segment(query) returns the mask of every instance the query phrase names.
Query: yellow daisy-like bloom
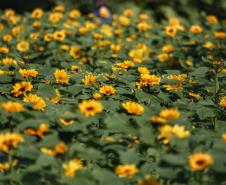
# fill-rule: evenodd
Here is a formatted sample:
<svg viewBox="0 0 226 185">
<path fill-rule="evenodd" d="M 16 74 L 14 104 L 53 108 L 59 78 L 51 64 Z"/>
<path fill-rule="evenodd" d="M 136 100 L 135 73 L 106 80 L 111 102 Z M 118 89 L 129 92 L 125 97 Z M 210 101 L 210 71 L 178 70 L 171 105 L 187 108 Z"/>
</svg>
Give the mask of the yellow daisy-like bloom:
<svg viewBox="0 0 226 185">
<path fill-rule="evenodd" d="M 115 170 L 115 173 L 121 178 L 130 178 L 134 176 L 138 171 L 138 169 L 135 164 L 127 164 L 123 165 L 118 165 Z"/>
<path fill-rule="evenodd" d="M 4 109 L 5 111 L 10 113 L 15 112 L 20 112 L 24 110 L 24 106 L 17 102 L 13 102 L 9 101 L 5 103 L 0 103 L 0 108 Z"/>
<path fill-rule="evenodd" d="M 99 90 L 99 92 L 105 95 L 114 95 L 116 92 L 116 90 L 113 86 L 109 85 L 106 85 L 102 86 Z"/>
<path fill-rule="evenodd" d="M 163 109 L 165 110 L 161 110 L 159 115 L 161 116 L 159 117 L 162 117 L 166 119 L 174 120 L 178 118 L 180 116 L 180 112 L 176 109 Z"/>
<path fill-rule="evenodd" d="M 44 109 L 46 106 L 46 104 L 44 100 L 40 97 L 35 94 L 27 94 L 29 95 L 25 95 L 24 99 L 22 100 L 27 103 L 31 103 L 33 104 L 32 108 L 35 110 L 44 110 Z"/>
<path fill-rule="evenodd" d="M 123 108 L 127 111 L 127 113 L 134 115 L 142 115 L 144 112 L 144 107 L 141 105 L 135 102 L 129 101 L 127 102 L 126 102 L 122 104 Z"/>
<path fill-rule="evenodd" d="M 59 119 L 59 120 L 61 124 L 66 125 L 64 126 L 72 125 L 74 122 L 74 120 L 62 118 Z"/>
<path fill-rule="evenodd" d="M 63 164 L 64 174 L 66 176 L 71 177 L 71 178 L 75 176 L 77 171 L 83 168 L 83 164 L 81 160 L 77 159 L 72 159 L 74 160 L 71 160 L 67 163 Z"/>
<path fill-rule="evenodd" d="M 0 163 L 0 173 L 5 172 L 10 170 L 11 168 L 16 166 L 18 162 L 17 160 L 13 160 L 12 163 L 7 161 L 8 162 Z"/>
<path fill-rule="evenodd" d="M 83 100 L 78 106 L 80 111 L 84 116 L 89 117 L 96 115 L 96 114 L 101 112 L 103 111 L 103 107 L 101 103 L 95 100 Z"/>
<path fill-rule="evenodd" d="M 170 57 L 171 56 L 167 53 L 161 53 L 157 55 L 158 60 L 161 62 L 166 62 Z"/>
<path fill-rule="evenodd" d="M 46 133 L 49 129 L 48 125 L 45 123 L 41 123 L 38 129 L 30 128 L 27 129 L 23 132 L 26 134 L 34 136 L 38 136 L 38 137 L 42 138 L 44 137 Z"/>
<path fill-rule="evenodd" d="M 39 19 L 43 16 L 44 12 L 41 8 L 35 8 L 37 9 L 33 10 L 32 15 L 31 15 L 33 19 Z"/>
<path fill-rule="evenodd" d="M 30 92 L 32 90 L 33 86 L 31 83 L 32 82 L 20 82 L 22 83 L 17 83 L 14 85 L 12 90 L 11 91 L 12 94 L 17 97 L 23 94 L 26 94 L 26 92 Z"/>
<path fill-rule="evenodd" d="M 49 101 L 54 104 L 58 103 L 61 99 L 61 95 L 59 90 L 57 88 L 55 91 L 56 96 L 50 99 Z"/>
<path fill-rule="evenodd" d="M 25 52 L 29 50 L 30 46 L 29 42 L 25 41 L 21 41 L 21 42 L 17 44 L 17 50 L 21 52 Z"/>
<path fill-rule="evenodd" d="M 191 166 L 192 171 L 200 171 L 204 170 L 214 163 L 214 159 L 213 158 L 210 154 L 206 153 L 199 152 L 197 153 L 192 154 L 188 157 L 188 161 L 190 168 Z"/>
<path fill-rule="evenodd" d="M 104 18 L 107 18 L 111 16 L 111 14 L 107 7 L 103 6 L 101 7 L 100 7 L 99 11 L 99 15 Z"/>
<path fill-rule="evenodd" d="M 161 126 L 159 130 L 159 131 L 160 132 L 158 137 L 160 140 L 161 138 L 164 144 L 168 144 L 171 137 L 173 137 L 173 126 L 169 125 L 163 125 L 165 126 Z"/>
<path fill-rule="evenodd" d="M 199 94 L 195 93 L 189 92 L 189 96 L 193 97 L 194 99 L 199 100 L 202 98 Z"/>
<path fill-rule="evenodd" d="M 49 42 L 53 40 L 53 34 L 51 33 L 46 33 L 44 36 L 44 40 L 45 42 Z"/>
<path fill-rule="evenodd" d="M 214 37 L 216 37 L 218 39 L 222 40 L 226 38 L 226 33 L 221 31 L 217 31 L 215 32 L 214 33 Z"/>
<path fill-rule="evenodd" d="M 218 18 L 217 17 L 213 15 L 209 15 L 208 17 L 207 15 L 207 19 L 210 24 L 217 24 L 218 22 Z"/>
<path fill-rule="evenodd" d="M 62 31 L 58 31 L 53 34 L 53 36 L 54 40 L 61 41 L 62 41 L 66 38 L 66 34 L 64 30 L 60 30 Z"/>
<path fill-rule="evenodd" d="M 75 59 L 76 59 L 80 58 L 81 54 L 80 48 L 77 46 L 72 46 L 70 50 L 70 55 Z"/>
<path fill-rule="evenodd" d="M 173 134 L 177 137 L 181 139 L 182 139 L 186 138 L 190 136 L 190 133 L 187 129 L 186 131 L 184 126 L 176 125 L 174 125 L 173 130 Z"/>
<path fill-rule="evenodd" d="M 148 176 L 143 180 L 139 180 L 137 185 L 164 185 L 153 178 L 149 176 Z"/>
<path fill-rule="evenodd" d="M 38 74 L 37 70 L 35 69 L 19 69 L 19 72 L 22 77 L 27 78 L 32 77 L 36 77 Z"/>
<path fill-rule="evenodd" d="M 147 69 L 149 68 L 143 67 L 138 67 L 137 69 L 140 74 L 149 74 L 151 72 Z"/>
<path fill-rule="evenodd" d="M 221 98 L 219 104 L 222 108 L 226 108 L 226 96 L 225 96 Z"/>
<path fill-rule="evenodd" d="M 69 82 L 69 76 L 65 70 L 61 69 L 62 70 L 57 69 L 54 73 L 55 79 L 57 84 L 68 84 Z"/>
<path fill-rule="evenodd" d="M 9 49 L 6 47 L 0 47 L 0 54 L 8 54 L 9 53 Z"/>
<path fill-rule="evenodd" d="M 20 134 L 16 133 L 4 133 L 0 134 L 0 151 L 7 153 L 9 152 L 10 148 L 15 147 L 13 148 L 17 147 L 18 144 L 24 141 L 23 137 Z"/>
<path fill-rule="evenodd" d="M 172 26 L 166 26 L 165 29 L 165 34 L 169 36 L 174 37 L 176 35 L 177 31 L 176 27 Z"/>
<path fill-rule="evenodd" d="M 130 19 L 126 18 L 128 17 L 123 16 L 119 16 L 118 19 L 119 24 L 123 25 L 124 26 L 129 26 L 130 24 Z"/>
<path fill-rule="evenodd" d="M 95 93 L 92 95 L 93 99 L 98 100 L 100 100 L 102 98 L 102 94 L 98 93 Z"/>
<path fill-rule="evenodd" d="M 190 28 L 190 32 L 197 34 L 202 32 L 202 28 L 198 25 L 192 25 Z"/>
<path fill-rule="evenodd" d="M 9 34 L 5 34 L 2 38 L 3 41 L 6 42 L 10 42 L 11 41 L 13 37 Z"/>
<path fill-rule="evenodd" d="M 75 19 L 80 17 L 81 16 L 81 12 L 78 10 L 73 10 L 69 13 L 69 17 L 72 19 Z"/>
<path fill-rule="evenodd" d="M 151 28 L 150 24 L 149 24 L 146 22 L 142 22 L 138 24 L 137 27 L 139 31 L 146 31 Z"/>
<path fill-rule="evenodd" d="M 17 61 L 15 59 L 11 58 L 4 58 L 3 60 L 2 58 L 1 64 L 6 65 L 17 65 Z"/>
<path fill-rule="evenodd" d="M 44 153 L 53 157 L 54 157 L 59 154 L 64 154 L 68 149 L 67 145 L 65 143 L 61 142 L 59 143 L 56 145 L 55 145 L 54 149 L 50 149 L 50 148 L 43 147 L 40 149 L 42 153 Z"/>
<path fill-rule="evenodd" d="M 141 63 L 144 56 L 144 51 L 141 49 L 132 49 L 134 50 L 130 50 L 129 55 L 128 53 L 129 57 L 130 57 L 135 61 L 133 62 L 140 63 Z"/>
<path fill-rule="evenodd" d="M 79 73 L 77 72 L 81 71 L 80 67 L 76 65 L 72 65 L 71 68 L 71 72 L 74 73 Z"/>
<path fill-rule="evenodd" d="M 172 53 L 174 48 L 173 47 L 172 45 L 168 44 L 169 45 L 164 45 L 162 48 L 162 52 L 167 53 Z"/>
<path fill-rule="evenodd" d="M 167 120 L 161 117 L 157 116 L 151 116 L 153 117 L 149 118 L 149 121 L 153 123 L 156 123 L 161 125 L 162 124 L 166 124 L 167 122 Z"/>
<path fill-rule="evenodd" d="M 118 63 L 114 66 L 112 66 L 112 70 L 126 70 L 132 67 L 133 65 L 134 67 L 134 63 L 128 60 L 126 60 L 126 61 Z"/>
<path fill-rule="evenodd" d="M 144 87 L 148 86 L 159 85 L 160 83 L 161 78 L 156 75 L 145 74 L 141 74 L 140 79 L 139 83 L 138 81 L 137 84 L 138 88 Z"/>
<path fill-rule="evenodd" d="M 92 74 L 89 74 L 85 76 L 83 80 L 82 80 L 85 85 L 90 86 L 95 84 L 96 83 L 96 79 L 97 77 L 96 76 Z"/>
<path fill-rule="evenodd" d="M 224 142 L 225 144 L 226 142 L 226 133 L 224 133 L 222 134 L 222 138 Z"/>
</svg>

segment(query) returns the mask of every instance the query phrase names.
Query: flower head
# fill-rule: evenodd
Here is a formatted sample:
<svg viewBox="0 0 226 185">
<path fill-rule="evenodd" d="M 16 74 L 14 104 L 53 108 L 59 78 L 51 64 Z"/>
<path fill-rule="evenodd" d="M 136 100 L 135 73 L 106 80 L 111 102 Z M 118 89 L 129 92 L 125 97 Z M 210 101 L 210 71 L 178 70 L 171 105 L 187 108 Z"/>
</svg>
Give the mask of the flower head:
<svg viewBox="0 0 226 185">
<path fill-rule="evenodd" d="M 101 103 L 95 100 L 84 100 L 84 101 L 80 103 L 78 107 L 79 107 L 80 112 L 87 117 L 90 117 L 96 115 L 96 114 L 101 112 L 103 111 L 103 107 Z"/>
</svg>

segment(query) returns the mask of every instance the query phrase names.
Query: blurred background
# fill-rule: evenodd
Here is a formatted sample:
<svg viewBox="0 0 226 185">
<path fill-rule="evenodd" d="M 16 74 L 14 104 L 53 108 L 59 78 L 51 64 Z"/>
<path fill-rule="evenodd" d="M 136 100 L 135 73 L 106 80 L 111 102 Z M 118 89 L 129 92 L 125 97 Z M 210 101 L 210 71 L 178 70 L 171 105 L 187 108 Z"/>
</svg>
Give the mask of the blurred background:
<svg viewBox="0 0 226 185">
<path fill-rule="evenodd" d="M 183 17 L 187 19 L 193 19 L 201 14 L 199 13 L 212 14 L 218 16 L 219 18 L 226 19 L 226 0 L 0 0 L 0 8 L 1 10 L 9 8 L 13 9 L 20 13 L 26 12 L 31 10 L 37 7 L 41 7 L 46 10 L 50 9 L 53 6 L 60 4 L 64 4 L 71 8 L 76 8 L 80 9 L 84 13 L 86 13 L 97 10 L 100 6 L 106 6 L 115 13 L 123 9 L 128 8 L 138 9 L 145 10 L 149 11 L 157 20 L 159 19 L 166 18 L 169 16 L 178 16 Z"/>
</svg>

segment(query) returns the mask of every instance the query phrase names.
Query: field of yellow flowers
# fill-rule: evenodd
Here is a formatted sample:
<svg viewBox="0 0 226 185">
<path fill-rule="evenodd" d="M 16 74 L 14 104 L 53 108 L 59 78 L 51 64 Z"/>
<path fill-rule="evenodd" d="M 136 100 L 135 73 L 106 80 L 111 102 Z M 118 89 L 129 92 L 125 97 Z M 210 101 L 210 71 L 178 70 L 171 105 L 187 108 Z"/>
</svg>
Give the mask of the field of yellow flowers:
<svg viewBox="0 0 226 185">
<path fill-rule="evenodd" d="M 7 10 L 0 15 L 0 183 L 6 185 L 129 185 L 226 185 L 226 66 L 226 20 L 221 20 L 213 15 L 202 15 L 198 21 L 190 22 L 174 17 L 160 23 L 155 22 L 148 14 L 127 9 L 109 19 L 110 15 L 106 9 L 102 9 L 99 18 L 93 14 L 83 15 L 76 9 L 67 9 L 63 6 L 56 6 L 53 10 L 45 12 L 39 8 L 30 13 L 19 15 L 12 10 Z"/>
</svg>

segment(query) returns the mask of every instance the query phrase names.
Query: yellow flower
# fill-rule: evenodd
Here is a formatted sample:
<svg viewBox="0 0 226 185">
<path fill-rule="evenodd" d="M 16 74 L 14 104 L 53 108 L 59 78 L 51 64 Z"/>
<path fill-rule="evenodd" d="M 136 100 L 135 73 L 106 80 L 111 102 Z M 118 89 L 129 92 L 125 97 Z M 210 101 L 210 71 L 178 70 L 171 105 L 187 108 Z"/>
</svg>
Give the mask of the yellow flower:
<svg viewBox="0 0 226 185">
<path fill-rule="evenodd" d="M 169 45 L 165 45 L 162 47 L 162 51 L 165 53 L 172 53 L 174 48 L 173 47 L 172 45 L 168 44 Z"/>
<path fill-rule="evenodd" d="M 158 137 L 160 140 L 161 138 L 164 144 L 168 144 L 171 137 L 173 137 L 173 127 L 170 125 L 163 125 L 165 126 L 161 126 L 159 130 L 159 131 L 160 132 Z"/>
<path fill-rule="evenodd" d="M 103 6 L 101 7 L 100 7 L 99 11 L 99 15 L 104 18 L 107 18 L 111 16 L 111 14 L 107 7 Z"/>
<path fill-rule="evenodd" d="M 149 74 L 151 72 L 147 69 L 149 68 L 143 67 L 138 67 L 137 69 L 140 74 Z"/>
<path fill-rule="evenodd" d="M 12 94 L 17 97 L 23 94 L 27 94 L 25 93 L 28 92 L 32 90 L 33 86 L 31 83 L 32 82 L 20 82 L 22 83 L 17 83 L 14 85 L 12 90 L 11 91 Z"/>
<path fill-rule="evenodd" d="M 15 59 L 11 58 L 4 58 L 3 60 L 2 58 L 1 64 L 6 65 L 16 65 L 17 67 L 17 61 Z"/>
<path fill-rule="evenodd" d="M 80 17 L 81 16 L 81 12 L 78 10 L 73 10 L 69 13 L 69 17 L 72 19 L 75 19 Z"/>
<path fill-rule="evenodd" d="M 72 46 L 70 50 L 70 55 L 75 59 L 76 59 L 80 58 L 81 54 L 80 49 L 78 46 Z"/>
<path fill-rule="evenodd" d="M 44 13 L 42 9 L 40 8 L 35 8 L 37 9 L 33 10 L 32 15 L 31 15 L 33 19 L 40 19 L 43 15 Z"/>
<path fill-rule="evenodd" d="M 134 50 L 130 50 L 129 55 L 128 53 L 129 57 L 130 57 L 135 61 L 133 62 L 140 63 L 141 63 L 143 58 L 144 53 L 142 49 L 132 49 Z"/>
<path fill-rule="evenodd" d="M 29 42 L 23 41 L 21 41 L 21 42 L 17 44 L 17 50 L 21 52 L 25 52 L 29 50 L 30 46 Z"/>
<path fill-rule="evenodd" d="M 207 15 L 207 19 L 210 24 L 217 24 L 218 22 L 218 21 L 217 17 L 213 15 L 209 15 L 208 17 Z"/>
<path fill-rule="evenodd" d="M 99 90 L 99 92 L 105 95 L 114 95 L 116 92 L 116 90 L 113 86 L 109 85 L 106 85 L 102 86 Z"/>
<path fill-rule="evenodd" d="M 172 131 L 175 136 L 181 139 L 189 137 L 190 133 L 187 129 L 186 131 L 184 126 L 176 125 L 174 125 L 173 130 Z"/>
<path fill-rule="evenodd" d="M 35 77 L 39 74 L 38 73 L 36 69 L 21 69 L 20 67 L 19 71 L 20 75 L 25 78 L 31 77 Z"/>
<path fill-rule="evenodd" d="M 71 160 L 67 163 L 63 164 L 64 174 L 64 175 L 69 177 L 73 177 L 75 176 L 77 171 L 83 168 L 83 164 L 81 160 L 77 159 L 72 159 L 74 160 Z"/>
<path fill-rule="evenodd" d="M 224 142 L 225 144 L 226 142 L 226 133 L 224 133 L 222 134 L 222 138 Z"/>
<path fill-rule="evenodd" d="M 130 21 L 127 17 L 123 16 L 119 16 L 118 20 L 119 24 L 120 24 L 124 26 L 129 26 L 130 25 Z"/>
<path fill-rule="evenodd" d="M 45 123 L 41 123 L 38 129 L 30 128 L 27 129 L 23 132 L 26 134 L 41 137 L 39 138 L 43 138 L 48 130 L 49 129 L 47 124 Z"/>
<path fill-rule="evenodd" d="M 72 65 L 71 67 L 71 71 L 72 73 L 76 73 L 80 71 L 81 71 L 80 67 L 76 65 Z"/>
<path fill-rule="evenodd" d="M 57 84 L 68 84 L 69 82 L 69 76 L 65 70 L 61 69 L 62 70 L 57 69 L 54 73 L 55 79 Z"/>
<path fill-rule="evenodd" d="M 126 70 L 132 67 L 133 65 L 134 67 L 134 63 L 128 60 L 123 61 L 125 62 L 116 63 L 116 65 L 114 66 L 112 66 L 112 70 Z"/>
<path fill-rule="evenodd" d="M 16 133 L 1 133 L 0 136 L 0 151 L 7 153 L 9 152 L 10 148 L 14 147 L 13 148 L 17 147 L 18 144 L 24 141 L 23 137 L 20 134 Z"/>
<path fill-rule="evenodd" d="M 83 100 L 78 106 L 81 113 L 87 117 L 90 117 L 96 115 L 96 114 L 101 112 L 103 111 L 103 107 L 101 103 L 95 100 Z"/>
<path fill-rule="evenodd" d="M 10 42 L 12 40 L 12 36 L 9 34 L 5 34 L 2 38 L 3 41 L 6 42 Z"/>
<path fill-rule="evenodd" d="M 35 110 L 44 110 L 44 109 L 46 106 L 46 104 L 44 100 L 40 97 L 34 94 L 27 94 L 29 95 L 25 95 L 24 99 L 22 100 L 27 103 L 31 103 L 33 104 L 32 108 Z"/>
<path fill-rule="evenodd" d="M 162 54 L 158 54 L 157 57 L 160 62 L 164 62 L 168 60 L 170 57 L 171 56 L 167 53 L 160 53 Z"/>
<path fill-rule="evenodd" d="M 193 172 L 194 171 L 199 171 L 203 170 L 207 168 L 214 163 L 213 157 L 210 154 L 206 153 L 199 152 L 197 153 L 191 154 L 188 159 L 188 162 Z"/>
<path fill-rule="evenodd" d="M 134 115 L 142 115 L 144 112 L 144 107 L 141 105 L 135 102 L 129 101 L 127 102 L 126 102 L 122 104 L 123 108 L 127 111 L 127 113 Z"/>
<path fill-rule="evenodd" d="M 0 47 L 0 54 L 8 54 L 9 53 L 9 49 L 6 47 Z"/>
<path fill-rule="evenodd" d="M 13 160 L 12 163 L 8 161 L 3 163 L 0 163 L 0 174 L 2 172 L 9 171 L 11 168 L 16 166 L 18 161 L 17 160 Z"/>
<path fill-rule="evenodd" d="M 138 170 L 135 164 L 127 164 L 123 165 L 118 165 L 115 170 L 115 173 L 121 178 L 130 178 L 134 176 L 138 171 Z"/>
<path fill-rule="evenodd" d="M 61 97 L 60 91 L 57 89 L 55 91 L 56 96 L 50 99 L 50 102 L 54 104 L 58 103 L 60 101 Z"/>
<path fill-rule="evenodd" d="M 61 41 L 63 41 L 65 39 L 66 35 L 66 34 L 64 30 L 60 30 L 62 31 L 58 31 L 53 34 L 53 36 L 54 40 Z"/>
<path fill-rule="evenodd" d="M 180 112 L 176 109 L 164 109 L 160 111 L 160 116 L 166 119 L 170 119 L 173 120 L 177 119 L 180 115 Z"/>
<path fill-rule="evenodd" d="M 215 44 L 209 41 L 205 42 L 205 44 L 204 42 L 203 47 L 208 49 L 212 49 L 216 47 Z"/>
<path fill-rule="evenodd" d="M 157 116 L 151 116 L 153 117 L 149 118 L 149 121 L 153 123 L 162 124 L 168 123 L 167 122 L 167 120 L 161 117 Z"/>
<path fill-rule="evenodd" d="M 53 39 L 53 34 L 51 33 L 46 33 L 44 36 L 44 41 L 49 42 Z"/>
<path fill-rule="evenodd" d="M 180 83 L 179 83 L 175 85 L 163 85 L 163 87 L 164 87 L 166 91 L 179 91 L 182 87 Z"/>
<path fill-rule="evenodd" d="M 176 35 L 177 31 L 177 29 L 175 27 L 171 26 L 166 26 L 165 29 L 165 34 L 169 36 L 174 37 Z"/>
<path fill-rule="evenodd" d="M 192 25 L 190 28 L 190 32 L 195 33 L 197 34 L 202 32 L 202 28 L 198 25 Z"/>
<path fill-rule="evenodd" d="M 24 110 L 24 106 L 17 102 L 13 102 L 9 101 L 5 103 L 0 103 L 0 108 L 4 109 L 5 111 L 10 113 L 15 112 L 20 112 Z"/>
<path fill-rule="evenodd" d="M 52 149 L 44 147 L 41 148 L 41 152 L 54 157 L 59 154 L 64 154 L 68 149 L 67 145 L 65 143 L 61 142 L 59 143 L 56 145 L 55 145 L 54 149 Z"/>
<path fill-rule="evenodd" d="M 137 84 L 138 88 L 149 86 L 158 85 L 160 84 L 160 79 L 161 81 L 160 77 L 159 77 L 156 75 L 145 74 L 141 74 L 140 79 L 139 83 L 138 81 Z"/>
<path fill-rule="evenodd" d="M 71 125 L 75 122 L 74 121 L 70 119 L 60 118 L 59 122 L 60 120 L 60 124 L 61 123 L 66 126 Z"/>
<path fill-rule="evenodd" d="M 148 31 L 146 30 L 150 29 L 151 26 L 147 23 L 146 22 L 142 22 L 138 24 L 137 27 L 139 31 Z"/>
<path fill-rule="evenodd" d="M 102 98 L 102 94 L 98 93 L 95 93 L 92 95 L 93 99 L 98 100 L 100 100 Z"/>
<path fill-rule="evenodd" d="M 61 19 L 63 18 L 63 14 L 59 12 L 55 12 L 48 15 L 50 16 L 48 18 L 51 23 L 54 24 L 58 23 L 60 20 Z"/>
<path fill-rule="evenodd" d="M 92 74 L 89 74 L 85 76 L 83 80 L 82 80 L 85 85 L 90 86 L 95 84 L 96 82 L 96 76 Z"/>
<path fill-rule="evenodd" d="M 226 96 L 225 96 L 221 98 L 219 104 L 222 108 L 226 108 Z"/>
<path fill-rule="evenodd" d="M 225 33 L 221 31 L 218 31 L 214 32 L 214 37 L 216 37 L 218 39 L 222 40 L 226 38 L 226 33 Z"/>
<path fill-rule="evenodd" d="M 200 95 L 195 93 L 189 92 L 189 96 L 193 97 L 194 99 L 199 100 L 201 99 L 201 96 Z"/>
</svg>

